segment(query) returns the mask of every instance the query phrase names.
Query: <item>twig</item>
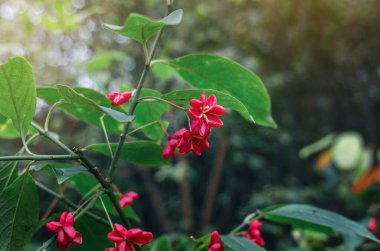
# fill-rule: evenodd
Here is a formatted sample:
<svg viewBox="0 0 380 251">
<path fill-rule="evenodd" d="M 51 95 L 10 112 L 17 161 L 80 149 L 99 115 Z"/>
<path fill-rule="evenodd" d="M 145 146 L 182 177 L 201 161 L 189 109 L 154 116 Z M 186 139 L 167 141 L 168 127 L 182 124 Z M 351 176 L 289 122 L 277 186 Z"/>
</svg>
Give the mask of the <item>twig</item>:
<svg viewBox="0 0 380 251">
<path fill-rule="evenodd" d="M 0 161 L 23 160 L 43 161 L 45 160 L 74 160 L 79 159 L 79 156 L 75 154 L 71 154 L 69 155 L 36 155 L 14 156 L 4 156 L 0 157 Z"/>
<path fill-rule="evenodd" d="M 66 198 L 62 195 L 59 194 L 47 187 L 41 183 L 35 180 L 35 183 L 37 187 L 38 187 L 49 194 L 60 200 L 61 202 L 74 209 L 77 209 L 78 207 L 76 204 Z M 108 222 L 106 220 L 99 216 L 90 212 L 86 212 L 87 215 L 97 221 L 108 226 Z"/>
</svg>

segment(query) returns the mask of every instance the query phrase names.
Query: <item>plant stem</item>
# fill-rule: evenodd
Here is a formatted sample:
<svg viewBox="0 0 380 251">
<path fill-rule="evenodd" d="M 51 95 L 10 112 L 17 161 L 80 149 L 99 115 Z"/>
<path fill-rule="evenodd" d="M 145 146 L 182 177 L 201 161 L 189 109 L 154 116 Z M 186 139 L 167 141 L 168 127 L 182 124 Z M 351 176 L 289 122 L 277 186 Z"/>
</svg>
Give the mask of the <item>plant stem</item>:
<svg viewBox="0 0 380 251">
<path fill-rule="evenodd" d="M 41 247 L 36 250 L 37 251 L 46 251 L 49 246 L 53 244 L 56 238 L 56 234 L 54 235 L 50 238 L 50 239 L 43 243 Z"/>
<path fill-rule="evenodd" d="M 229 234 L 230 235 L 231 235 L 239 231 L 246 226 L 250 224 L 254 219 L 258 219 L 262 217 L 259 210 L 256 212 L 252 213 L 245 217 L 245 218 L 242 223 L 232 230 Z"/>
<path fill-rule="evenodd" d="M 74 209 L 77 209 L 78 207 L 76 204 L 66 198 L 62 195 L 59 194 L 47 187 L 41 183 L 35 180 L 35 182 L 36 186 L 53 196 L 60 200 L 61 202 Z M 108 222 L 106 220 L 99 216 L 90 212 L 86 212 L 87 215 L 97 221 L 98 221 L 103 224 L 108 226 Z"/>
<path fill-rule="evenodd" d="M 74 215 L 76 214 L 84 207 L 92 201 L 96 201 L 97 197 L 101 196 L 103 193 L 103 191 L 100 191 L 94 195 L 80 205 L 73 213 Z"/>
<path fill-rule="evenodd" d="M 186 111 L 189 109 L 180 106 L 172 102 L 162 98 L 150 96 L 145 96 L 147 97 L 140 98 L 139 101 L 149 101 L 147 102 L 161 101 L 166 103 L 172 106 L 182 110 Z"/>
<path fill-rule="evenodd" d="M 60 101 L 55 102 L 51 107 L 49 110 L 45 120 L 44 129 L 46 131 L 48 131 L 49 124 L 51 117 L 52 114 L 55 108 L 62 103 L 64 102 L 62 100 L 58 100 Z"/>
<path fill-rule="evenodd" d="M 126 136 L 128 136 L 136 132 L 152 125 L 158 124 L 161 128 L 164 133 L 168 136 L 169 136 L 166 130 L 159 121 L 154 121 L 152 122 L 151 122 L 135 129 L 127 133 Z"/>
<path fill-rule="evenodd" d="M 113 156 L 113 152 L 111 147 L 108 135 L 105 124 L 104 125 L 104 120 L 105 112 L 100 118 L 101 125 L 103 130 L 104 135 L 106 139 L 107 144 L 110 152 L 111 157 Z"/>
<path fill-rule="evenodd" d="M 128 115 L 133 115 L 133 114 L 138 103 L 139 96 L 144 83 L 146 77 L 150 69 L 150 63 L 153 59 L 160 39 L 165 28 L 161 28 L 156 37 L 153 43 L 147 62 L 146 62 L 138 83 L 136 89 L 129 111 Z M 112 180 L 115 172 L 117 163 L 118 163 L 121 151 L 126 138 L 127 133 L 132 122 L 126 122 L 123 133 L 120 136 L 119 142 L 109 168 L 107 176 L 108 179 Z M 167 1 L 167 15 L 171 11 L 172 3 L 171 1 Z"/>
<path fill-rule="evenodd" d="M 32 121 L 32 126 L 41 134 L 43 135 L 51 141 L 70 154 L 78 154 L 79 158 L 78 160 L 83 166 L 87 168 L 90 173 L 94 175 L 94 176 L 103 187 L 105 192 L 115 207 L 124 225 L 130 228 L 130 224 L 119 204 L 114 194 L 114 191 L 109 182 L 105 180 L 96 167 L 84 156 L 82 152 L 79 151 L 76 153 L 68 148 L 68 147 L 56 138 L 49 133 L 42 129 L 39 125 Z"/>
<path fill-rule="evenodd" d="M 113 224 L 111 219 L 106 208 L 102 198 L 101 199 L 101 195 L 99 198 L 105 213 L 109 222 L 111 229 L 113 229 Z"/>
<path fill-rule="evenodd" d="M 4 156 L 0 157 L 0 162 L 3 161 L 22 160 L 32 160 L 36 161 L 51 160 L 74 160 L 79 159 L 79 156 L 75 154 L 71 154 L 69 155 L 38 155 L 16 156 Z"/>
</svg>

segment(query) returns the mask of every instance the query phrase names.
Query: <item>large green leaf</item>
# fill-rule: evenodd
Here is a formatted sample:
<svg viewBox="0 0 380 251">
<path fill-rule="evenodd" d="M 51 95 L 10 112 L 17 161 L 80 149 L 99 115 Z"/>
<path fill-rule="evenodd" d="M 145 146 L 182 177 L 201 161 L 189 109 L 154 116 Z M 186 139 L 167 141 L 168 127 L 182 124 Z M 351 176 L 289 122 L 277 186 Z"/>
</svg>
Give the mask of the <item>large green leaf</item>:
<svg viewBox="0 0 380 251">
<path fill-rule="evenodd" d="M 159 145 L 151 141 L 133 141 L 124 143 L 121 151 L 120 158 L 134 164 L 144 166 L 159 166 L 164 165 L 168 163 L 167 161 L 163 159 L 162 154 L 163 148 Z M 107 156 L 111 156 L 110 155 L 109 149 L 107 144 L 95 144 L 87 146 L 83 150 L 90 150 L 98 152 L 103 154 Z M 115 152 L 118 144 L 116 143 L 111 143 L 111 147 L 114 153 Z"/>
<path fill-rule="evenodd" d="M 293 204 L 295 205 L 289 205 L 277 207 L 274 207 L 268 210 L 263 209 L 262 214 L 266 219 L 271 220 L 277 222 L 287 223 L 295 225 L 301 228 L 310 228 L 315 230 L 317 226 L 326 230 L 331 230 L 344 235 L 355 235 L 369 239 L 379 243 L 379 240 L 367 230 L 364 226 L 349 219 L 341 215 L 322 209 L 307 205 Z"/>
<path fill-rule="evenodd" d="M 33 170 L 38 171 L 42 170 L 49 171 L 56 177 L 58 185 L 63 183 L 67 180 L 81 173 L 84 173 L 88 171 L 85 167 L 78 165 L 74 165 L 62 163 L 53 163 L 55 164 L 51 164 L 37 165 L 32 167 Z"/>
<path fill-rule="evenodd" d="M 162 236 L 155 241 L 151 250 L 152 251 L 171 251 L 172 249 L 170 240 L 167 235 L 166 237 L 165 235 L 163 236 Z"/>
<path fill-rule="evenodd" d="M 88 198 L 98 192 L 100 188 L 99 183 L 92 177 L 83 173 L 70 178 L 66 181 L 69 185 L 77 190 L 79 194 Z M 118 214 L 114 208 L 114 206 L 110 200 L 107 195 L 102 195 L 102 198 L 107 209 L 108 213 L 116 217 Z M 125 207 L 123 211 L 126 216 L 131 219 L 137 222 L 141 220 L 139 218 L 131 206 Z M 95 204 L 95 208 L 99 209 L 100 212 L 106 217 L 105 213 L 100 201 L 98 200 Z"/>
<path fill-rule="evenodd" d="M 0 250 L 5 251 L 23 250 L 23 248 L 31 239 L 35 231 L 38 224 L 39 212 L 39 200 L 37 190 L 34 182 L 29 173 L 25 173 L 16 180 L 7 188 L 3 192 L 0 196 L 0 215 L 1 219 L 0 224 Z"/>
<path fill-rule="evenodd" d="M 93 125 L 101 128 L 100 118 L 104 112 L 98 110 L 86 109 L 81 106 L 78 106 L 72 103 L 63 103 L 59 105 L 59 109 L 63 110 L 66 113 L 73 116 L 79 120 Z M 111 105 L 111 101 L 110 101 L 102 94 L 90 89 L 84 88 L 73 88 L 77 93 L 81 94 L 90 99 L 100 106 L 106 107 Z M 40 98 L 50 105 L 52 105 L 62 99 L 57 89 L 52 87 L 47 87 L 45 88 L 38 88 L 37 91 L 38 97 Z M 121 133 L 122 131 L 123 125 L 117 122 L 116 120 L 109 116 L 105 116 L 104 121 L 108 132 L 117 133 Z M 122 108 L 116 106 L 115 110 L 122 112 Z"/>
<path fill-rule="evenodd" d="M 191 99 L 199 99 L 201 94 L 204 93 L 208 96 L 214 94 L 217 98 L 218 104 L 223 106 L 234 110 L 238 112 L 241 116 L 249 121 L 254 122 L 253 118 L 250 114 L 247 108 L 244 104 L 234 97 L 227 93 L 222 92 L 214 90 L 206 89 L 194 89 L 192 90 L 182 90 L 170 92 L 164 95 L 163 98 L 176 103 L 181 104 L 188 105 Z"/>
<path fill-rule="evenodd" d="M 22 135 L 26 135 L 36 109 L 36 89 L 32 66 L 27 61 L 27 60 L 21 57 L 13 57 L 4 64 L 0 66 L 0 114 L 1 114 L 11 119 L 15 127 Z"/>
<path fill-rule="evenodd" d="M 265 86 L 257 75 L 250 71 L 246 68 L 231 60 L 220 56 L 204 54 L 193 54 L 168 61 L 160 61 L 156 63 L 168 64 L 178 72 L 183 79 L 193 86 L 198 88 L 211 89 L 227 92 L 243 103 L 257 124 L 264 126 L 277 127 L 273 119 L 271 113 L 271 104 L 270 97 Z"/>
<path fill-rule="evenodd" d="M 112 109 L 105 107 L 100 106 L 90 99 L 80 94 L 73 89 L 67 86 L 61 85 L 57 85 L 58 92 L 65 101 L 70 103 L 78 107 L 82 107 L 83 109 L 97 111 L 101 113 L 103 112 L 111 116 L 111 117 L 119 122 L 130 122 L 133 120 L 134 116 L 130 116 Z"/>
<path fill-rule="evenodd" d="M 0 167 L 0 193 L 6 188 L 10 185 L 11 185 L 13 181 L 17 178 L 18 174 L 18 162 L 16 161 L 12 161 L 8 162 L 4 162 Z"/>
<path fill-rule="evenodd" d="M 73 250 L 81 250 L 85 251 L 94 250 L 104 250 L 108 247 L 112 247 L 114 245 L 107 238 L 107 234 L 112 231 L 111 227 L 99 223 L 95 220 L 85 215 L 81 216 L 75 223 L 75 227 L 77 231 L 78 231 L 82 234 L 83 242 L 82 244 L 77 246 L 73 246 Z"/>
<path fill-rule="evenodd" d="M 8 118 L 1 115 L 0 116 L 0 138 L 11 139 L 20 137 L 20 133 L 17 130 L 13 124 L 11 119 Z"/>
<path fill-rule="evenodd" d="M 230 248 L 231 250 L 236 251 L 264 251 L 266 250 L 262 248 L 257 245 L 251 241 L 243 237 L 223 236 L 221 236 L 221 238 L 225 246 Z"/>
<path fill-rule="evenodd" d="M 144 125 L 157 120 L 166 128 L 168 126 L 168 122 L 161 119 L 161 116 L 165 113 L 170 110 L 170 106 L 168 104 L 161 102 L 140 102 L 137 106 L 134 113 L 135 117 L 134 125 L 136 125 L 136 127 Z M 142 129 L 145 135 L 154 140 L 159 141 L 162 139 L 164 132 L 158 124 L 153 125 Z M 143 89 L 141 92 L 140 97 L 148 97 L 146 96 L 155 97 L 160 97 L 163 95 L 159 92 L 154 90 L 148 89 Z"/>
<path fill-rule="evenodd" d="M 156 20 L 148 18 L 138 14 L 133 13 L 129 15 L 123 26 L 120 26 L 108 24 L 104 24 L 104 27 L 115 33 L 135 40 L 139 42 L 144 43 L 150 39 L 153 36 L 162 28 L 169 25 L 176 25 L 180 23 L 182 19 L 183 11 L 180 9 L 171 13 L 164 18 L 160 20 Z"/>
</svg>

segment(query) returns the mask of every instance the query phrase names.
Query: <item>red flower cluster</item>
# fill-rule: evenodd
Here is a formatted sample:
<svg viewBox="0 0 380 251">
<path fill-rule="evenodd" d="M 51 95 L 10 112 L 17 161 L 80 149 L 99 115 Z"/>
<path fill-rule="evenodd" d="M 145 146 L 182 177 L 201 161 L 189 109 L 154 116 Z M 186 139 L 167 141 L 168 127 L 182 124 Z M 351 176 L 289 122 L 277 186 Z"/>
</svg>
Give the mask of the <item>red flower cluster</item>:
<svg viewBox="0 0 380 251">
<path fill-rule="evenodd" d="M 263 247 L 265 246 L 265 242 L 263 238 L 262 239 L 260 229 L 262 225 L 262 223 L 261 222 L 257 220 L 253 220 L 250 224 L 249 227 L 249 231 L 245 232 L 245 237 L 260 246 Z"/>
<path fill-rule="evenodd" d="M 78 245 L 82 244 L 82 237 L 80 233 L 74 229 L 73 225 L 74 223 L 74 217 L 72 213 L 64 212 L 63 212 L 60 217 L 60 218 L 59 222 L 55 221 L 49 222 L 45 225 L 48 231 L 53 233 L 57 233 L 57 245 L 59 250 L 62 251 L 66 250 L 69 246 L 70 244 L 74 245 Z"/>
<path fill-rule="evenodd" d="M 109 100 L 112 101 L 112 106 L 118 106 L 122 105 L 127 102 L 129 101 L 132 96 L 132 92 L 125 92 L 121 93 L 117 92 L 113 92 L 106 95 Z"/>
<path fill-rule="evenodd" d="M 124 209 L 125 207 L 130 206 L 133 202 L 139 198 L 139 196 L 136 192 L 130 191 L 132 192 L 128 192 L 122 196 L 119 202 L 120 206 Z"/>
<path fill-rule="evenodd" d="M 223 244 L 223 243 L 217 231 L 213 231 L 210 237 L 210 242 L 209 246 L 208 251 L 224 251 Z"/>
<path fill-rule="evenodd" d="M 190 102 L 191 108 L 189 109 L 189 113 L 193 120 L 191 124 L 190 131 L 185 128 L 183 128 L 176 132 L 169 140 L 163 151 L 163 158 L 168 159 L 172 156 L 174 156 L 177 148 L 179 149 L 180 154 L 188 154 L 190 151 L 199 156 L 205 150 L 209 150 L 209 143 L 207 139 L 211 132 L 211 127 L 221 127 L 223 124 L 219 117 L 225 114 L 226 110 L 223 106 L 217 105 L 217 99 L 215 95 L 210 95 L 209 99 L 203 92 L 199 100 L 193 98 Z"/>
<path fill-rule="evenodd" d="M 117 247 L 113 248 L 108 248 L 104 251 L 134 251 L 134 245 L 141 247 L 148 243 L 152 241 L 153 237 L 152 233 L 148 232 L 145 232 L 140 229 L 128 229 L 130 230 L 125 229 L 122 225 L 118 224 L 114 224 L 113 229 L 114 227 L 114 231 L 110 232 L 107 236 L 110 241 L 115 243 Z"/>
<path fill-rule="evenodd" d="M 367 228 L 370 232 L 375 233 L 377 228 L 377 222 L 376 218 L 372 217 L 370 219 L 369 226 L 368 224 Z"/>
</svg>

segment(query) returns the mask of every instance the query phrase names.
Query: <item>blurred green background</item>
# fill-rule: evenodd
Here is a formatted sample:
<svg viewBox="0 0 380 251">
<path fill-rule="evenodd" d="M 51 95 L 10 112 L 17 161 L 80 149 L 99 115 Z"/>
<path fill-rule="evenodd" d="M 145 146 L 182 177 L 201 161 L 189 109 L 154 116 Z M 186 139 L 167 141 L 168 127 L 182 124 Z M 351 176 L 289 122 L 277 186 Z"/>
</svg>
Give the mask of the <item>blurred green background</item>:
<svg viewBox="0 0 380 251">
<path fill-rule="evenodd" d="M 273 116 L 278 125 L 278 130 L 251 125 L 232 112 L 225 116 L 223 130 L 216 130 L 211 140 L 211 150 L 200 157 L 177 158 L 170 167 L 159 169 L 144 168 L 123 164 L 119 170 L 118 185 L 126 190 L 135 190 L 142 195 L 134 207 L 142 219 L 141 226 L 157 235 L 165 233 L 179 233 L 198 236 L 214 229 L 226 234 L 243 220 L 245 215 L 260 208 L 281 203 L 306 203 L 338 212 L 358 221 L 377 215 L 380 207 L 379 190 L 375 179 L 359 193 L 352 193 L 351 188 L 368 170 L 379 165 L 378 155 L 380 120 L 380 14 L 379 0 L 248 0 L 190 1 L 176 0 L 175 7 L 184 9 L 184 19 L 181 25 L 166 29 L 156 54 L 160 58 L 172 58 L 195 52 L 212 53 L 229 57 L 257 73 L 266 85 L 271 96 Z M 105 93 L 119 90 L 137 82 L 143 66 L 142 52 L 139 44 L 103 29 L 102 23 L 122 24 L 129 13 L 135 12 L 156 18 L 164 16 L 166 0 L 33 0 L 0 0 L 0 62 L 5 62 L 9 56 L 20 55 L 27 57 L 34 67 L 38 86 L 62 84 L 92 88 Z M 51 130 L 61 133 L 62 140 L 70 146 L 82 147 L 95 142 L 104 141 L 101 130 L 83 124 L 57 110 L 52 120 Z M 291 249 L 306 246 L 290 228 L 267 223 L 262 230 L 269 250 L 311 250 L 307 249 Z M 338 147 L 336 137 L 323 151 L 333 146 L 333 156 L 323 164 L 318 156 L 321 149 L 300 156 L 300 149 L 331 133 L 352 138 Z M 149 76 L 145 86 L 165 92 L 188 86 L 169 72 Z M 21 145 L 19 140 L 0 139 L 0 155 L 11 155 Z M 170 113 L 165 118 L 172 122 L 168 130 L 172 133 L 186 123 L 180 114 Z M 43 142 L 38 142 L 33 146 L 41 153 L 49 153 L 55 149 Z M 48 108 L 44 103 L 38 102 L 37 121 L 42 122 Z M 338 239 L 323 240 L 323 246 L 335 247 L 342 241 Z M 42 208 L 47 208 L 52 198 L 41 192 Z M 37 245 L 48 236 L 42 231 L 34 240 Z M 341 168 L 339 159 L 347 160 L 351 157 L 348 168 Z M 361 250 L 380 250 L 378 246 L 373 247 L 364 245 Z M 109 159 L 96 157 L 100 166 Z"/>
</svg>

